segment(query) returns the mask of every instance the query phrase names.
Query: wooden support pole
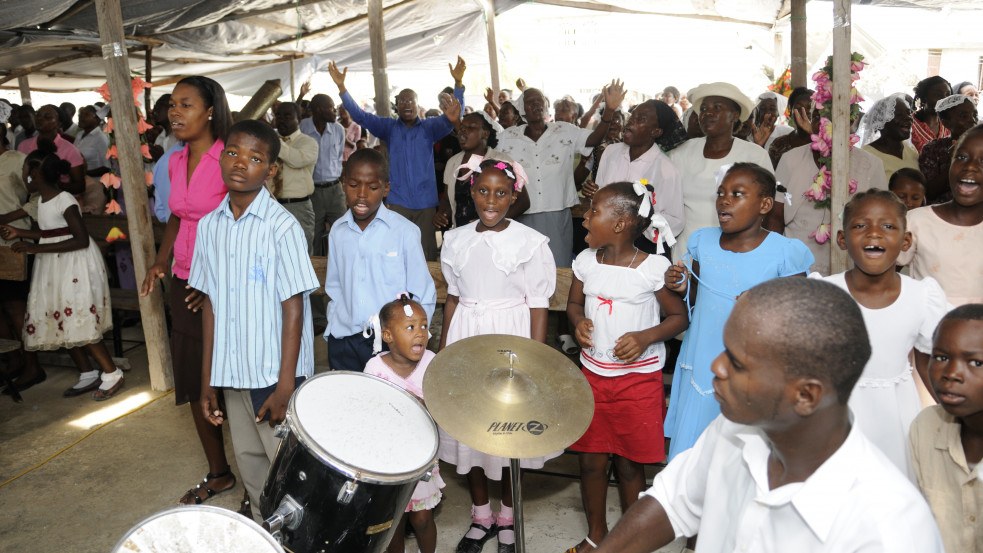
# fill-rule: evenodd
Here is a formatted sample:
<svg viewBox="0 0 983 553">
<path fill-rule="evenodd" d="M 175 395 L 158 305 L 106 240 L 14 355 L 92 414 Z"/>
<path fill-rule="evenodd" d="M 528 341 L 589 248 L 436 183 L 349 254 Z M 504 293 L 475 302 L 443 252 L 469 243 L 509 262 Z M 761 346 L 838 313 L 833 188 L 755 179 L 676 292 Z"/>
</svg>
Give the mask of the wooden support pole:
<svg viewBox="0 0 983 553">
<path fill-rule="evenodd" d="M 485 0 L 484 5 L 484 11 L 485 25 L 488 44 L 488 51 L 492 88 L 497 96 L 500 91 L 500 81 L 495 23 L 496 12 L 495 11 L 495 0 Z"/>
<path fill-rule="evenodd" d="M 849 181 L 850 157 L 849 153 L 851 77 L 850 65 L 851 57 L 851 9 L 850 0 L 835 0 L 833 20 L 832 105 L 832 171 L 831 196 L 831 224 L 833 240 L 843 227 L 840 215 L 849 198 Z M 843 272 L 848 268 L 848 253 L 831 244 L 831 274 Z"/>
<path fill-rule="evenodd" d="M 126 200 L 128 228 L 136 275 L 144 275 L 156 256 L 142 156 L 137 128 L 137 113 L 131 88 L 128 58 L 123 33 L 120 0 L 95 0 L 99 33 L 112 102 L 115 132 L 123 188 Z M 161 391 L 173 388 L 172 364 L 168 340 L 161 287 L 157 286 L 152 294 L 139 299 L 139 304 L 147 351 L 152 389 Z"/>
<path fill-rule="evenodd" d="M 791 32 L 790 40 L 791 46 L 791 87 L 807 86 L 808 79 L 807 40 L 806 0 L 791 0 L 791 12 L 790 16 Z"/>
<path fill-rule="evenodd" d="M 152 46 L 147 46 L 145 53 L 145 76 L 144 78 L 145 82 L 152 84 Z M 144 103 L 145 109 L 145 114 L 149 114 L 153 108 L 151 90 L 151 88 L 145 88 L 145 99 Z"/>
<path fill-rule="evenodd" d="M 391 116 L 392 112 L 389 97 L 389 86 L 387 68 L 387 60 L 385 36 L 382 14 L 382 0 L 368 0 L 368 19 L 370 38 L 371 57 L 375 90 L 375 106 L 377 115 L 384 117 Z"/>
<path fill-rule="evenodd" d="M 290 82 L 290 100 L 291 102 L 295 101 L 297 97 L 296 93 L 295 84 L 295 74 L 294 76 L 295 69 L 295 65 L 294 60 L 292 57 L 289 62 Z"/>
<path fill-rule="evenodd" d="M 32 105 L 31 92 L 27 75 L 23 75 L 18 77 L 18 85 L 20 93 L 21 99 L 21 104 L 26 105 Z"/>
</svg>

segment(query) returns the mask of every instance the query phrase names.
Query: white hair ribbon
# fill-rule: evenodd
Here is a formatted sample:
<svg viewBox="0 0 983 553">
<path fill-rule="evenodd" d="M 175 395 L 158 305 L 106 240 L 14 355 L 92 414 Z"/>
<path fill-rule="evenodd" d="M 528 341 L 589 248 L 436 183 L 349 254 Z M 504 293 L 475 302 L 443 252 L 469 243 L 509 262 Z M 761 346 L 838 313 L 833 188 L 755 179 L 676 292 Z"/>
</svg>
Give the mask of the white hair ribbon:
<svg viewBox="0 0 983 553">
<path fill-rule="evenodd" d="M 374 334 L 373 347 L 373 354 L 376 354 L 382 351 L 382 333 L 380 316 L 377 312 L 369 318 L 363 326 L 363 330 L 362 334 L 363 338 L 370 338 L 370 333 Z"/>
<path fill-rule="evenodd" d="M 632 183 L 634 192 L 641 197 L 638 213 L 643 219 L 649 219 L 649 223 L 643 232 L 643 236 L 655 244 L 659 254 L 664 253 L 663 241 L 671 247 L 676 241 L 669 226 L 668 222 L 662 214 L 655 212 L 656 199 L 654 190 L 647 189 L 647 179 L 643 179 Z"/>
<path fill-rule="evenodd" d="M 727 173 L 731 168 L 734 164 L 733 163 L 724 165 L 717 169 L 715 173 L 715 181 L 718 188 L 722 183 Z"/>
<path fill-rule="evenodd" d="M 517 192 L 521 190 L 528 182 L 528 178 L 522 166 L 516 162 L 507 162 L 499 160 L 493 167 L 502 171 L 508 177 L 515 181 L 514 187 Z M 472 154 L 466 163 L 459 166 L 457 170 L 464 169 L 469 170 L 462 176 L 458 179 L 463 179 L 471 176 L 472 184 L 475 173 L 482 174 L 481 163 L 486 159 L 495 159 L 493 158 L 485 158 L 476 154 Z"/>
</svg>

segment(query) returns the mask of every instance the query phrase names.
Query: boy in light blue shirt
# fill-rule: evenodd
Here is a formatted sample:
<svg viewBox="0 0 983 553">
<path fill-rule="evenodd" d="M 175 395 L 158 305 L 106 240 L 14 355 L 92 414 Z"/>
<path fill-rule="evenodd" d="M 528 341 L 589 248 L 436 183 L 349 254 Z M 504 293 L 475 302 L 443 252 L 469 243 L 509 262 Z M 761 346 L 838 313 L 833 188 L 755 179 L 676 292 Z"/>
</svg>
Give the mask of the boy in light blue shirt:
<svg viewBox="0 0 983 553">
<path fill-rule="evenodd" d="M 273 434 L 273 427 L 284 420 L 290 397 L 303 378 L 313 375 L 313 338 L 309 295 L 319 284 L 309 258 L 306 238 L 298 221 L 271 196 L 264 184 L 276 174 L 280 141 L 275 131 L 264 123 L 248 119 L 231 127 L 219 163 L 229 193 L 216 209 L 201 219 L 188 283 L 206 296 L 203 306 L 203 352 L 201 406 L 208 421 L 217 426 L 228 420 L 238 467 L 250 498 L 258 501 L 279 441 Z M 217 395 L 220 387 L 225 401 L 224 412 Z"/>
<path fill-rule="evenodd" d="M 373 354 L 373 332 L 370 320 L 382 306 L 406 291 L 422 305 L 429 321 L 432 317 L 436 301 L 436 290 L 421 247 L 419 227 L 382 204 L 389 191 L 388 167 L 382 154 L 372 149 L 355 151 L 349 158 L 342 175 L 342 184 L 349 210 L 335 222 L 330 231 L 325 291 L 331 300 L 327 310 L 328 324 L 324 336 L 328 343 L 328 356 L 331 369 L 361 371 Z"/>
</svg>

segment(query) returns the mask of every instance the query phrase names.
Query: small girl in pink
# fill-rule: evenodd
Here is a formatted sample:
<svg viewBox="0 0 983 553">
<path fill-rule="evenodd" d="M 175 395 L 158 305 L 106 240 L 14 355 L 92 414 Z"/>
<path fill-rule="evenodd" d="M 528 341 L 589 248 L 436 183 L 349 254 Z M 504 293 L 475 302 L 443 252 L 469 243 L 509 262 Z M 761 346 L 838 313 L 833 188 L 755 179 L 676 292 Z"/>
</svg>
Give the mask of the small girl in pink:
<svg viewBox="0 0 983 553">
<path fill-rule="evenodd" d="M 465 338 L 488 334 L 509 334 L 545 342 L 549 300 L 555 290 L 556 269 L 546 236 L 505 216 L 527 180 L 521 165 L 472 155 L 466 166 L 472 170 L 471 193 L 479 219 L 445 233 L 441 255 L 442 271 L 447 284 L 447 298 L 444 308 L 443 330 L 439 349 Z M 441 460 L 456 465 L 458 474 L 467 474 L 472 503 L 472 526 L 456 548 L 458 553 L 478 553 L 492 534 L 497 534 L 500 552 L 514 551 L 514 540 L 511 488 L 503 485 L 501 510 L 496 520 L 493 516 L 488 495 L 488 479 L 501 480 L 510 460 L 474 451 L 441 431 L 439 453 Z M 522 459 L 521 468 L 541 468 L 547 458 Z"/>
<path fill-rule="evenodd" d="M 382 340 L 388 344 L 389 350 L 369 359 L 363 373 L 381 378 L 398 386 L 424 402 L 423 383 L 426 369 L 436 355 L 425 348 L 429 338 L 427 315 L 421 305 L 403 294 L 400 298 L 384 305 L 378 314 Z M 420 553 L 435 553 L 437 536 L 433 510 L 439 503 L 442 496 L 441 490 L 445 485 L 436 467 L 429 481 L 422 481 L 417 484 L 403 517 L 388 547 L 388 553 L 404 553 L 404 526 L 407 519 L 415 531 Z"/>
<path fill-rule="evenodd" d="M 913 235 L 913 245 L 899 257 L 899 265 L 911 265 L 911 276 L 916 279 L 932 277 L 940 284 L 950 303 L 956 306 L 983 302 L 983 211 L 983 125 L 978 125 L 963 134 L 955 146 L 949 173 L 949 183 L 953 199 L 949 202 L 914 209 L 907 214 L 908 229 Z"/>
</svg>

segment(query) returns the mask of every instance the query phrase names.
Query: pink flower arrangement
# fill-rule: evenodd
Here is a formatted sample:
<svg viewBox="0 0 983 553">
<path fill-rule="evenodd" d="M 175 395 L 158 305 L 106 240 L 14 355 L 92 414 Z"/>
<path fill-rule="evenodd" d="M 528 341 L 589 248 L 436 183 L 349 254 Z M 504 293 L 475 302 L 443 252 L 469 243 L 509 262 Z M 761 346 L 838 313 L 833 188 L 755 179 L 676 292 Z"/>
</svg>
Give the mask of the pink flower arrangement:
<svg viewBox="0 0 983 553">
<path fill-rule="evenodd" d="M 816 230 L 808 236 L 815 239 L 817 243 L 822 244 L 826 243 L 830 239 L 831 235 L 831 229 L 830 225 L 826 223 L 822 223 Z"/>
<path fill-rule="evenodd" d="M 805 198 L 813 202 L 816 209 L 830 210 L 830 202 L 832 155 L 832 82 L 830 76 L 832 67 L 832 56 L 830 56 L 822 69 L 814 74 L 815 92 L 811 98 L 820 116 L 819 127 L 816 133 L 811 135 L 811 149 L 819 153 L 819 170 L 810 188 L 803 194 Z M 860 54 L 854 53 L 851 57 L 851 83 L 858 81 L 861 72 L 867 64 Z M 825 243 L 829 240 L 831 232 L 830 224 L 824 222 L 809 236 L 821 244 Z M 851 116 L 857 116 L 858 106 L 864 99 L 855 86 L 851 86 L 850 94 Z M 853 148 L 860 139 L 857 135 L 851 134 L 849 140 L 849 149 Z M 849 185 L 849 194 L 854 194 L 857 189 L 857 182 L 851 178 Z"/>
<path fill-rule="evenodd" d="M 123 213 L 120 205 L 115 199 L 111 199 L 106 208 L 105 213 L 108 214 L 114 214 L 118 215 Z"/>
<path fill-rule="evenodd" d="M 150 187 L 151 186 L 152 186 L 154 182 L 153 173 L 151 172 L 145 172 L 145 178 L 146 186 Z"/>
<path fill-rule="evenodd" d="M 121 185 L 121 178 L 111 172 L 103 174 L 100 178 L 100 182 L 107 188 L 119 189 Z"/>
<path fill-rule="evenodd" d="M 107 135 L 112 134 L 114 131 L 114 126 L 113 119 L 110 117 L 111 118 L 107 118 L 107 122 L 104 131 Z"/>
</svg>

